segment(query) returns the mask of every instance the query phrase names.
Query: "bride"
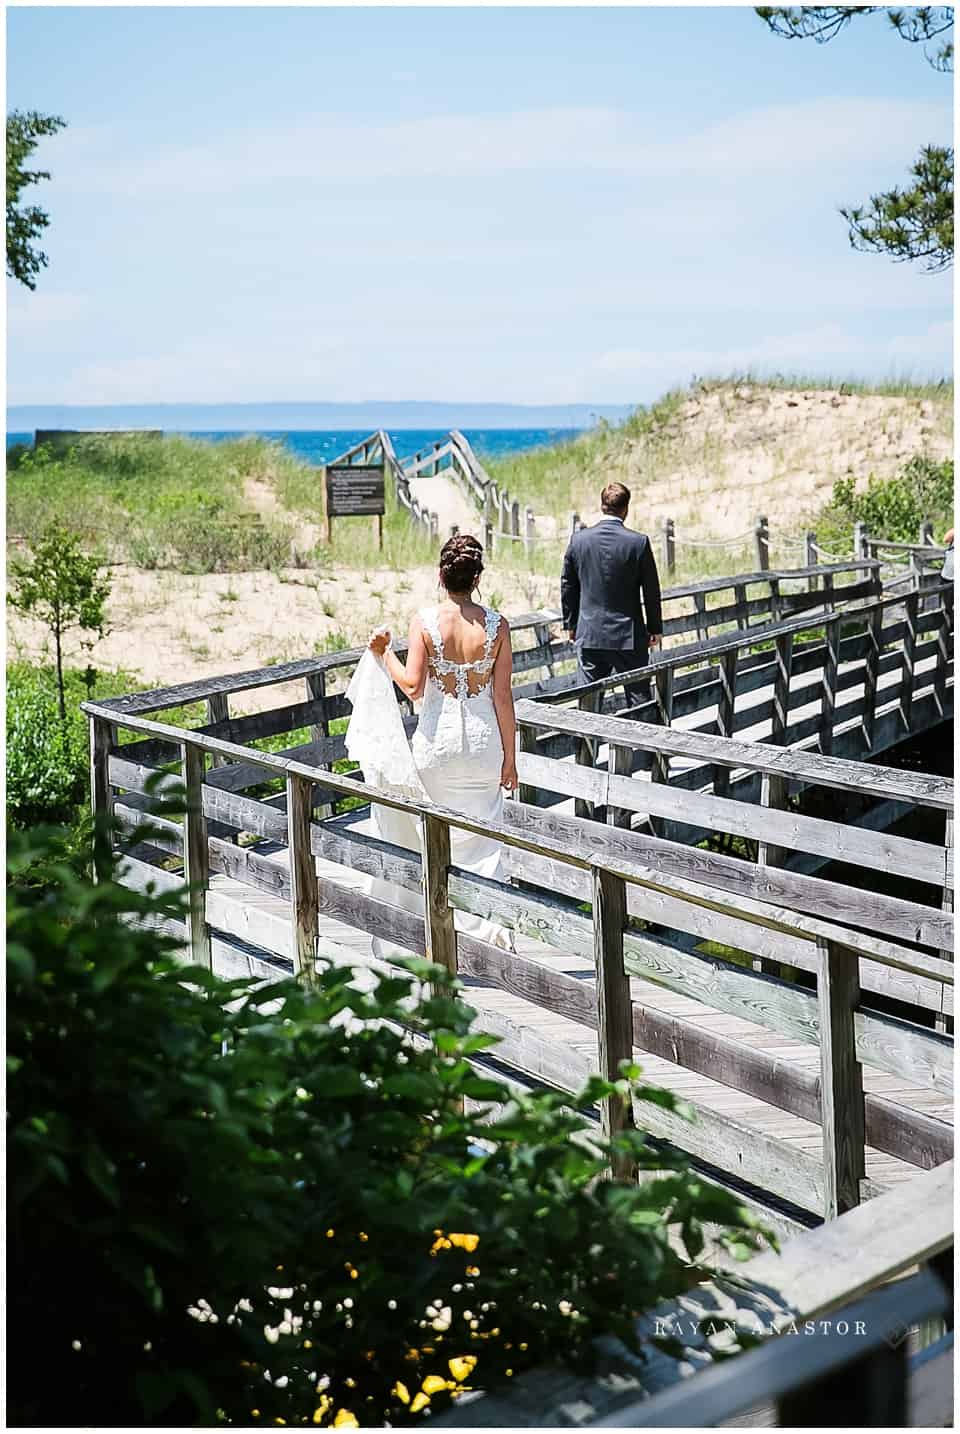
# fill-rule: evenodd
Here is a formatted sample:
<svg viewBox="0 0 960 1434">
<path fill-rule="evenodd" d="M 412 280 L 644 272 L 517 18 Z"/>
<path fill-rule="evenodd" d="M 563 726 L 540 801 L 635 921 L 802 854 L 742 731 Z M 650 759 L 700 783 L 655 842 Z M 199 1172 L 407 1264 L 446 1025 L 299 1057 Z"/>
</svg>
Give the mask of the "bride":
<svg viewBox="0 0 960 1434">
<path fill-rule="evenodd" d="M 394 685 L 411 700 L 423 699 L 418 723 L 409 747 L 413 771 L 403 786 L 417 782 L 431 802 L 455 809 L 485 825 L 502 821 L 503 792 L 517 789 L 516 724 L 512 692 L 512 650 L 508 620 L 476 599 L 483 567 L 483 548 L 473 536 L 456 534 L 442 546 L 439 563 L 441 602 L 415 614 L 410 624 L 408 653 L 403 663 L 391 649 L 391 632 L 378 628 L 367 645 Z M 365 688 L 363 698 L 358 690 L 347 743 L 350 755 L 359 757 L 367 779 L 376 785 L 399 788 L 380 753 L 391 745 L 387 725 L 395 732 L 400 719 L 393 692 L 376 700 L 373 690 Z M 501 847 L 495 839 L 451 828 L 451 862 L 475 875 L 506 880 Z M 413 823 L 403 832 L 401 815 L 380 807 L 373 812 L 381 836 L 411 848 L 417 840 Z M 512 948 L 511 934 L 487 921 L 457 913 L 456 928 Z M 393 888 L 388 898 L 377 881 L 378 893 L 396 904 L 410 905 L 409 897 Z M 374 704 L 379 709 L 380 735 L 370 723 Z M 362 727 L 366 756 L 358 749 Z M 394 710 L 384 713 L 384 702 Z"/>
</svg>

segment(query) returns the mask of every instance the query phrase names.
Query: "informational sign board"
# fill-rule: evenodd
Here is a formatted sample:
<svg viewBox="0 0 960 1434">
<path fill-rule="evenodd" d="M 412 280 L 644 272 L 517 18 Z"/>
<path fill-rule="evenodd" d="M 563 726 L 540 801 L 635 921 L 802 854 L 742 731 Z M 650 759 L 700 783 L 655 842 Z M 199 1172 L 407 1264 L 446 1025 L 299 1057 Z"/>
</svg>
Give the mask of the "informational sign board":
<svg viewBox="0 0 960 1434">
<path fill-rule="evenodd" d="M 364 465 L 343 464 L 327 466 L 326 473 L 327 519 L 367 515 L 382 516 L 385 512 L 385 478 L 383 465 Z"/>
</svg>

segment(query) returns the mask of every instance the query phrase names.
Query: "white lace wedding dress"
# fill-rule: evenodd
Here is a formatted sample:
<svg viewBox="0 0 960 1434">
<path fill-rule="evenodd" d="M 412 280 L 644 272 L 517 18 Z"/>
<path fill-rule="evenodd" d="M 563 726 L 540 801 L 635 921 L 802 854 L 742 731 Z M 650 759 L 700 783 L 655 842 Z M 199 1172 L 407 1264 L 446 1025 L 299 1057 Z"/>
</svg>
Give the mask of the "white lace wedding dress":
<svg viewBox="0 0 960 1434">
<path fill-rule="evenodd" d="M 382 661 L 368 651 L 360 661 L 346 694 L 354 709 L 345 738 L 348 755 L 360 765 L 368 783 L 398 795 L 419 797 L 459 811 L 485 825 L 502 819 L 503 793 L 500 783 L 504 753 L 492 693 L 493 652 L 502 619 L 497 611 L 484 607 L 485 637 L 483 657 L 471 663 L 454 663 L 445 657 L 436 606 L 419 612 L 432 648 L 419 722 L 408 744 L 393 684 Z M 502 846 L 495 839 L 451 828 L 451 864 L 489 879 L 507 879 Z M 411 850 L 421 849 L 419 822 L 407 814 L 376 806 L 371 808 L 370 831 L 381 838 Z M 456 929 L 513 950 L 512 933 L 489 921 L 457 911 Z M 370 877 L 366 883 L 369 894 L 405 909 L 423 911 L 422 895 Z M 390 948 L 375 940 L 375 950 L 384 955 Z"/>
</svg>

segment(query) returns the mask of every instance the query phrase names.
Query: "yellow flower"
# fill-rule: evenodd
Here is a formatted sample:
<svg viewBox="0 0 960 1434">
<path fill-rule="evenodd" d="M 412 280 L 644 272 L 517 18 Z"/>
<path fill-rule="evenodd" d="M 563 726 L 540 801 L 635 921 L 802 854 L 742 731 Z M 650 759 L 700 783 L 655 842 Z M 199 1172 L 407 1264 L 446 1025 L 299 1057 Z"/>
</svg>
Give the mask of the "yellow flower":
<svg viewBox="0 0 960 1434">
<path fill-rule="evenodd" d="M 429 1405 L 429 1397 L 420 1391 L 413 1399 L 410 1405 L 410 1409 L 411 1413 L 419 1413 L 421 1410 Z"/>
<path fill-rule="evenodd" d="M 448 1361 L 450 1372 L 456 1380 L 461 1381 L 468 1378 L 478 1362 L 476 1356 L 466 1355 L 461 1357 L 453 1358 Z"/>
<path fill-rule="evenodd" d="M 326 1231 L 327 1238 L 333 1238 L 335 1233 L 334 1229 L 331 1228 Z"/>
<path fill-rule="evenodd" d="M 359 1424 L 355 1415 L 351 1412 L 345 1409 L 340 1409 L 335 1416 L 332 1427 L 358 1428 Z"/>
<path fill-rule="evenodd" d="M 479 1236 L 475 1234 L 451 1233 L 449 1237 L 450 1243 L 471 1253 L 476 1249 L 479 1243 Z"/>
<path fill-rule="evenodd" d="M 477 1277 L 480 1275 L 480 1271 L 479 1267 L 473 1266 L 467 1266 L 464 1271 L 468 1277 Z"/>
<path fill-rule="evenodd" d="M 407 1387 L 402 1382 L 397 1381 L 392 1390 L 393 1395 L 401 1400 L 402 1403 L 407 1404 L 410 1402 L 410 1396 Z"/>
<path fill-rule="evenodd" d="M 425 1394 L 430 1396 L 443 1390 L 447 1387 L 447 1382 L 441 1376 L 435 1375 L 429 1375 L 422 1381 L 422 1388 Z"/>
<path fill-rule="evenodd" d="M 315 1410 L 313 1416 L 313 1423 L 318 1425 L 321 1424 L 332 1404 L 332 1400 L 327 1396 L 323 1395 L 320 1400 L 318 1407 Z"/>
</svg>

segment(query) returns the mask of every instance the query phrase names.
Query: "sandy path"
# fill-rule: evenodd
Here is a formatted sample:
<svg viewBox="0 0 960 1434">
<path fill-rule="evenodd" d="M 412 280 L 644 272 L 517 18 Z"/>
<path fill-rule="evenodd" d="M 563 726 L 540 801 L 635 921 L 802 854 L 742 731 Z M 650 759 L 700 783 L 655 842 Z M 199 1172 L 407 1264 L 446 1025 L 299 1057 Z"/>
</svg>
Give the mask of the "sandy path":
<svg viewBox="0 0 960 1434">
<path fill-rule="evenodd" d="M 410 488 L 413 495 L 421 506 L 438 515 L 440 541 L 446 541 L 454 524 L 461 531 L 481 536 L 482 518 L 475 505 L 471 503 L 455 483 L 441 475 L 430 477 L 421 477 L 411 481 Z"/>
</svg>

